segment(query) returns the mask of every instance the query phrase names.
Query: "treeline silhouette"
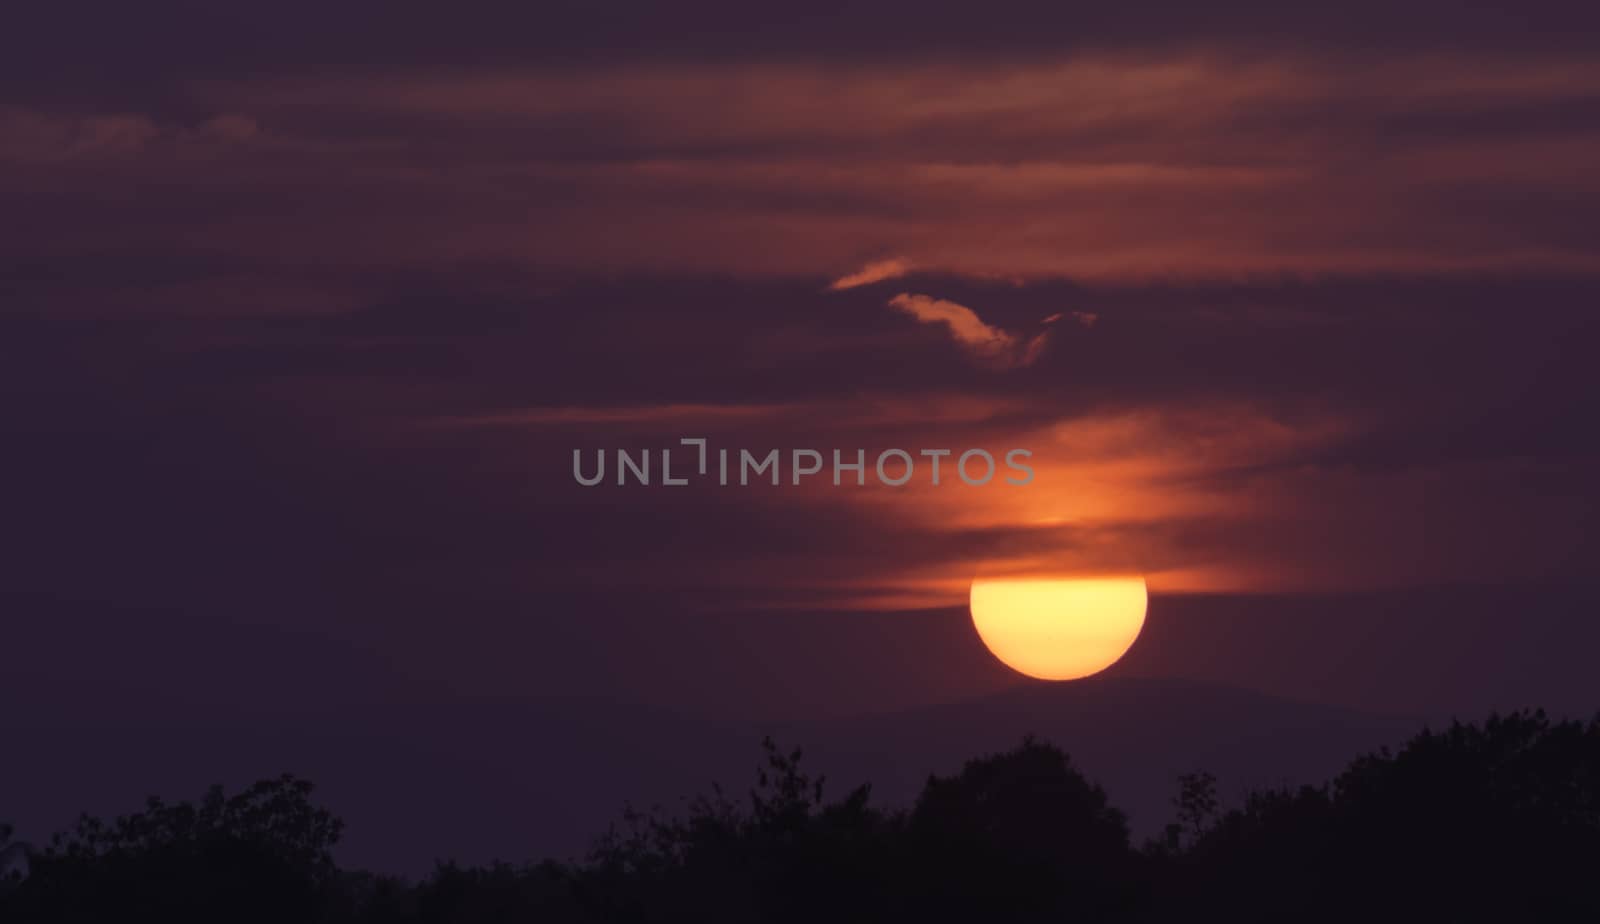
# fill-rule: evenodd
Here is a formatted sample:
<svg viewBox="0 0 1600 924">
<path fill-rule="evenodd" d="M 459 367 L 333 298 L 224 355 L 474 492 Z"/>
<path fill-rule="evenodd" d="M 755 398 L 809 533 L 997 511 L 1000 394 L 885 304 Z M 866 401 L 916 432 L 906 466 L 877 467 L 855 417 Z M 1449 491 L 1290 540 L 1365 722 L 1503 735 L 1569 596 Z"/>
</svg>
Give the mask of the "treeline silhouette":
<svg viewBox="0 0 1600 924">
<path fill-rule="evenodd" d="M 1134 843 L 1124 814 L 1053 745 L 1029 738 L 1007 752 L 973 759 L 952 776 L 931 776 L 912 806 L 897 811 L 873 805 L 867 785 L 827 799 L 822 781 L 769 741 L 752 789 L 737 798 L 715 787 L 674 813 L 628 811 L 582 861 L 469 867 L 446 862 L 420 882 L 339 869 L 331 856 L 343 824 L 313 801 L 312 784 L 284 775 L 229 797 L 215 788 L 196 804 L 150 801 L 143 811 L 108 822 L 86 817 L 42 848 L 10 843 L 11 830 L 0 825 L 0 922 L 63 922 L 562 922 L 1105 921 L 1600 920 L 1600 722 L 1552 721 L 1541 712 L 1522 712 L 1418 734 L 1399 749 L 1359 757 L 1328 784 L 1256 791 L 1232 807 L 1222 804 L 1215 779 L 1200 771 L 1178 779 L 1173 822 L 1149 843 Z"/>
</svg>

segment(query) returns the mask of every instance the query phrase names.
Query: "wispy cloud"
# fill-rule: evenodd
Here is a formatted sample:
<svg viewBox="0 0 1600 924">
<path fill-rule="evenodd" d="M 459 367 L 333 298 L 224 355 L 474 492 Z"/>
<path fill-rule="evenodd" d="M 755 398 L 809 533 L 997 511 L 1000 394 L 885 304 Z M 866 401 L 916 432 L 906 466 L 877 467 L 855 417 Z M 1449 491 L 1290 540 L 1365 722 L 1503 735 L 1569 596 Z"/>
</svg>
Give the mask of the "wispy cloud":
<svg viewBox="0 0 1600 924">
<path fill-rule="evenodd" d="M 494 426 L 503 425 L 642 424 L 678 422 L 701 423 L 723 420 L 749 420 L 771 417 L 786 410 L 784 405 L 768 404 L 676 404 L 599 407 L 535 407 L 463 417 L 448 418 L 439 422 L 448 424 Z"/>
<path fill-rule="evenodd" d="M 1048 331 L 1025 340 L 1009 332 L 986 323 L 971 309 L 961 304 L 920 294 L 900 293 L 888 301 L 890 306 L 911 316 L 922 323 L 943 323 L 957 343 L 972 356 L 986 366 L 1003 370 L 1031 365 L 1041 354 L 1048 340 Z"/>
<path fill-rule="evenodd" d="M 1085 328 L 1093 328 L 1100 318 L 1096 312 L 1080 311 L 1074 310 L 1070 312 L 1056 312 L 1042 319 L 1040 323 L 1044 325 L 1050 325 L 1062 320 L 1070 315 L 1073 321 Z"/>
<path fill-rule="evenodd" d="M 86 159 L 127 158 L 155 148 L 166 154 L 217 152 L 226 147 L 246 144 L 260 139 L 263 131 L 254 119 L 236 114 L 224 114 L 193 124 L 161 123 L 142 113 L 117 113 L 76 116 L 63 116 L 11 106 L 0 106 L 0 160 L 37 164 L 58 163 Z"/>
<path fill-rule="evenodd" d="M 640 404 L 621 406 L 570 406 L 517 408 L 470 415 L 428 419 L 430 426 L 463 427 L 523 426 L 692 425 L 705 429 L 778 425 L 789 433 L 870 429 L 880 432 L 889 427 L 978 424 L 1029 413 L 1029 404 L 1023 400 L 940 392 L 909 397 L 890 394 L 853 394 L 847 399 L 798 400 L 778 403 L 724 404 L 694 403 Z"/>
<path fill-rule="evenodd" d="M 859 270 L 835 280 L 827 287 L 831 291 L 840 291 L 870 285 L 879 282 L 902 277 L 908 274 L 914 266 L 909 261 L 899 257 L 868 263 Z"/>
</svg>

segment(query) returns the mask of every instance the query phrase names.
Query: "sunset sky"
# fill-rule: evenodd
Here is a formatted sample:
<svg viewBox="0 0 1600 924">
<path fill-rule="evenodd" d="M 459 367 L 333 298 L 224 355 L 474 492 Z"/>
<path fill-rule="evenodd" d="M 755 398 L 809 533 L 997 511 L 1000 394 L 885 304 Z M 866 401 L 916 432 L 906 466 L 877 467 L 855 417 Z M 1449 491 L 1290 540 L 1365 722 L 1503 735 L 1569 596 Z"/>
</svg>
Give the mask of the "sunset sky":
<svg viewBox="0 0 1600 924">
<path fill-rule="evenodd" d="M 1600 15 L 1583 2 L 1464 11 L 1459 4 L 1191 4 L 661 4 L 288 3 L 65 3 L 13 12 L 0 58 L 0 510 L 6 618 L 0 692 L 46 721 L 482 699 L 636 702 L 697 715 L 833 715 L 942 702 L 1004 689 L 1020 680 L 982 651 L 964 612 L 969 579 L 984 564 L 1028 562 L 1073 574 L 1145 574 L 1152 594 L 1144 637 L 1114 672 L 1204 679 L 1312 701 L 1403 711 L 1593 701 L 1594 571 L 1600 513 L 1596 305 L 1600 303 Z M 686 436 L 737 450 L 1030 449 L 1032 484 L 865 486 L 577 486 L 571 453 L 675 447 Z"/>
</svg>

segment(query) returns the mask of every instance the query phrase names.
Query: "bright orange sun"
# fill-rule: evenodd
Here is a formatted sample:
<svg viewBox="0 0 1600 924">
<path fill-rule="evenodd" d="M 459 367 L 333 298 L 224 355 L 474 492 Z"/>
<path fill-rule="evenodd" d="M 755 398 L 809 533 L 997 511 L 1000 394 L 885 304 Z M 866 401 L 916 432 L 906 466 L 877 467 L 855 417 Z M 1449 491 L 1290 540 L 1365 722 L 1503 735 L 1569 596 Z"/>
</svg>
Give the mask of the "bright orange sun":
<svg viewBox="0 0 1600 924">
<path fill-rule="evenodd" d="M 1029 578 L 976 578 L 971 587 L 970 604 L 973 623 L 984 644 L 1003 663 L 1024 675 L 1047 680 L 1073 680 L 1102 671 L 1122 657 L 1135 641 L 1143 625 L 1148 597 L 1143 577 Z"/>
</svg>

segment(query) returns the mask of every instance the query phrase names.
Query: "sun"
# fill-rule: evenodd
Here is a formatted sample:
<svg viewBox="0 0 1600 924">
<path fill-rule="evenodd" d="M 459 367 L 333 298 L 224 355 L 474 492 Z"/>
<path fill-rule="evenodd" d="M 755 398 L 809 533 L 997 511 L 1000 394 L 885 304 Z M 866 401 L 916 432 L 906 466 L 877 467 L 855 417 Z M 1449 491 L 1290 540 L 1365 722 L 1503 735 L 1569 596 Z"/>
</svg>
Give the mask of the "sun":
<svg viewBox="0 0 1600 924">
<path fill-rule="evenodd" d="M 1077 578 L 980 578 L 973 581 L 970 596 L 971 619 L 982 641 L 1001 662 L 1027 676 L 1049 680 L 1071 680 L 1098 673 L 1120 659 L 1135 642 L 1143 626 L 1149 596 L 1143 577 Z"/>
</svg>

